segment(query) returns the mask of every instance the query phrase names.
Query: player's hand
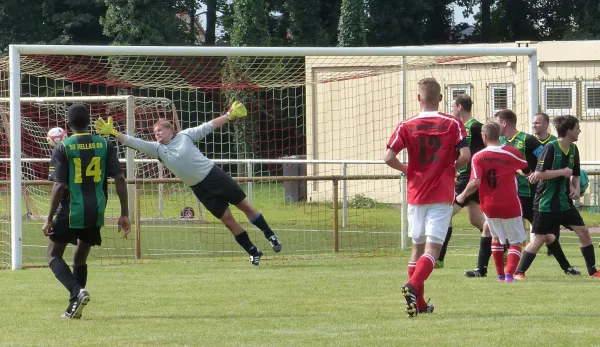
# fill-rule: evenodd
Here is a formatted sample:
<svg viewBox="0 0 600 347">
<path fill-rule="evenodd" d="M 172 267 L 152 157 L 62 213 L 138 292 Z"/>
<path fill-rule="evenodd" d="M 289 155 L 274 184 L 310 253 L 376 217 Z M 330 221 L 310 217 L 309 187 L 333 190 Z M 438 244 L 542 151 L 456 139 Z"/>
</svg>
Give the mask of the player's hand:
<svg viewBox="0 0 600 347">
<path fill-rule="evenodd" d="M 121 216 L 118 220 L 118 231 L 121 232 L 122 230 L 123 234 L 123 238 L 127 238 L 128 235 L 130 231 L 131 225 L 128 216 Z"/>
<path fill-rule="evenodd" d="M 457 194 L 456 198 L 455 198 L 458 203 L 463 204 L 465 199 L 465 195 L 462 193 L 458 195 Z"/>
<path fill-rule="evenodd" d="M 562 169 L 562 176 L 567 177 L 565 178 L 570 178 L 572 176 L 573 172 L 573 170 L 569 168 L 566 168 Z"/>
<path fill-rule="evenodd" d="M 574 200 L 579 200 L 580 196 L 580 191 L 576 189 L 571 184 L 570 188 L 570 192 L 569 197 Z"/>
<path fill-rule="evenodd" d="M 536 172 L 532 173 L 528 176 L 528 180 L 530 184 L 536 184 L 539 180 L 538 174 L 537 170 Z"/>
<path fill-rule="evenodd" d="M 243 118 L 247 116 L 247 111 L 245 106 L 239 102 L 235 100 L 228 111 L 229 114 L 228 117 L 229 120 L 234 120 L 239 118 Z"/>
<path fill-rule="evenodd" d="M 47 219 L 43 227 L 42 226 L 42 231 L 46 237 L 51 236 L 53 233 L 54 235 L 53 228 L 53 223 L 52 219 Z"/>
<path fill-rule="evenodd" d="M 118 136 L 119 132 L 113 128 L 113 121 L 112 117 L 109 116 L 105 122 L 104 119 L 100 117 L 95 121 L 95 129 L 98 134 L 103 135 L 109 135 Z"/>
</svg>

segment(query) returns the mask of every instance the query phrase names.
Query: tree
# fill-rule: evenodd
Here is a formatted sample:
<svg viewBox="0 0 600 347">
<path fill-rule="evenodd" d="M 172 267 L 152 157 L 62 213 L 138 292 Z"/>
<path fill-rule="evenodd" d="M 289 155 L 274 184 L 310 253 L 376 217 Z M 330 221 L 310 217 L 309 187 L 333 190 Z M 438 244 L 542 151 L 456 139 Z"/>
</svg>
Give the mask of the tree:
<svg viewBox="0 0 600 347">
<path fill-rule="evenodd" d="M 176 0 L 103 0 L 107 7 L 106 14 L 101 20 L 105 34 L 113 39 L 113 44 L 124 45 L 179 45 L 192 43 L 186 23 L 177 17 L 184 5 Z"/>
<path fill-rule="evenodd" d="M 217 0 L 205 0 L 204 2 L 206 6 L 206 17 L 205 40 L 205 45 L 210 46 L 215 45 L 216 41 L 216 36 L 217 16 L 218 6 Z"/>
<path fill-rule="evenodd" d="M 296 46 L 319 46 L 328 44 L 323 36 L 322 29 L 322 20 L 320 20 L 320 0 L 306 0 L 304 1 L 289 1 L 287 6 L 290 14 L 290 26 L 293 43 Z"/>
<path fill-rule="evenodd" d="M 338 46 L 343 47 L 366 46 L 365 10 L 363 0 L 342 0 L 341 11 L 338 30 Z"/>
<path fill-rule="evenodd" d="M 270 38 L 268 32 L 266 7 L 264 0 L 233 0 L 233 26 L 230 33 L 231 37 L 231 44 L 234 46 L 269 46 L 270 42 Z"/>
<path fill-rule="evenodd" d="M 43 44 L 106 44 L 110 42 L 109 38 L 103 35 L 103 29 L 99 22 L 100 16 L 105 12 L 106 8 L 101 0 L 50 0 L 37 3 L 30 1 L 5 0 L 0 3 L 0 52 L 6 52 L 10 43 Z"/>
</svg>

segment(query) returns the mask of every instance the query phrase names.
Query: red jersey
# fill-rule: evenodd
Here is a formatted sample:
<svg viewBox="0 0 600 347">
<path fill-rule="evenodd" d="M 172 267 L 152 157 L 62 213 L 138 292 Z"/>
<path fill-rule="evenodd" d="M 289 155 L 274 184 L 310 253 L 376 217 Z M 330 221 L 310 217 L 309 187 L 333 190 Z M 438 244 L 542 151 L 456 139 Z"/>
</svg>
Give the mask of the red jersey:
<svg viewBox="0 0 600 347">
<path fill-rule="evenodd" d="M 400 123 L 397 127 L 387 144 L 387 148 L 397 153 L 406 148 L 408 155 L 407 185 L 408 189 L 408 203 L 415 205 L 452 202 L 454 198 L 455 176 L 454 164 L 457 156 L 456 149 L 465 144 L 466 132 L 463 122 L 456 117 L 435 111 L 433 112 L 422 112 L 415 116 Z"/>
<path fill-rule="evenodd" d="M 479 178 L 481 182 L 479 189 L 479 196 L 481 209 L 488 218 L 499 218 L 506 219 L 518 217 L 522 215 L 522 211 L 518 194 L 516 170 L 528 168 L 528 164 L 519 150 L 511 146 L 488 146 L 473 156 L 471 178 Z"/>
</svg>

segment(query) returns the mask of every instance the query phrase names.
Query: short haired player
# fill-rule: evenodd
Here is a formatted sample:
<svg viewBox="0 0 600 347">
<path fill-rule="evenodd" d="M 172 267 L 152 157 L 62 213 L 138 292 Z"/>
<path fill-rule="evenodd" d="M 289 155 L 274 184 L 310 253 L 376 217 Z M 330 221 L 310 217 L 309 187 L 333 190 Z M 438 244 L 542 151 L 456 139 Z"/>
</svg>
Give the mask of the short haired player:
<svg viewBox="0 0 600 347">
<path fill-rule="evenodd" d="M 472 156 L 485 147 L 481 135 L 482 124 L 473 117 L 471 112 L 473 104 L 471 97 L 465 94 L 459 94 L 452 102 L 452 115 L 462 120 L 466 129 L 467 134 L 466 141 Z M 483 232 L 485 221 L 484 217 L 480 209 L 480 204 L 478 192 L 477 191 L 466 197 L 463 202 L 454 201 L 453 208 L 453 217 L 465 207 L 470 223 L 481 232 Z M 471 170 L 471 163 L 469 161 L 464 167 L 459 168 L 456 182 L 455 195 L 462 193 L 469 181 Z M 436 268 L 443 268 L 445 257 L 452 234 L 452 221 L 448 228 L 447 235 L 436 263 Z M 487 240 L 482 236 L 481 240 Z"/>
<path fill-rule="evenodd" d="M 49 180 L 54 181 L 50 198 L 50 210 L 43 228 L 44 234 L 49 237 L 47 249 L 47 257 L 50 268 L 56 277 L 70 293 L 69 305 L 61 317 L 77 319 L 81 318 L 83 309 L 90 299 L 90 295 L 85 288 L 87 283 L 87 258 L 92 246 L 101 246 L 102 240 L 100 230 L 104 223 L 104 215 L 107 202 L 107 178 L 111 177 L 115 179 L 116 192 L 120 201 L 121 215 L 118 221 L 119 231 L 123 230 L 125 236 L 130 231 L 130 223 L 128 218 L 127 191 L 126 183 L 113 143 L 100 136 L 92 135 L 87 132 L 90 122 L 89 110 L 83 105 L 75 104 L 68 108 L 67 118 L 73 134 L 57 145 L 52 152 L 49 174 Z M 72 271 L 63 259 L 64 252 L 68 242 L 75 245 Z"/>
<path fill-rule="evenodd" d="M 258 266 L 263 252 L 253 244 L 244 228 L 235 220 L 229 206 L 234 205 L 245 214 L 249 221 L 261 230 L 270 243 L 275 252 L 281 252 L 282 244 L 269 226 L 264 217 L 258 210 L 247 201 L 245 193 L 241 188 L 227 173 L 217 166 L 200 151 L 195 143 L 230 121 L 247 116 L 246 108 L 236 100 L 224 115 L 196 127 L 186 129 L 176 134 L 172 124 L 165 120 L 159 120 L 154 126 L 155 142 L 144 141 L 131 136 L 118 133 L 113 127 L 111 118 L 106 122 L 101 118 L 96 121 L 96 130 L 99 134 L 115 136 L 118 141 L 151 157 L 159 159 L 174 175 L 182 180 L 184 184 L 188 185 L 202 204 L 229 229 L 238 243 L 250 256 L 251 265 Z"/>
<path fill-rule="evenodd" d="M 500 135 L 500 126 L 496 123 L 487 123 L 482 128 L 482 135 L 486 148 L 474 155 L 471 160 L 472 164 L 471 179 L 462 193 L 455 198 L 459 202 L 463 201 L 471 194 L 479 188 L 481 209 L 485 216 L 486 222 L 494 238 L 491 247 L 493 257 L 499 281 L 514 282 L 513 277 L 521 256 L 522 244 L 526 238 L 525 232 L 522 220 L 522 213 L 519 198 L 517 192 L 516 171 L 526 168 L 528 164 L 521 153 L 514 147 L 501 144 L 499 139 Z M 504 259 L 504 244 L 508 241 L 509 246 L 507 267 L 505 272 Z"/>
<path fill-rule="evenodd" d="M 424 283 L 434 269 L 436 259 L 444 242 L 452 214 L 452 202 L 454 198 L 454 182 L 456 170 L 466 164 L 470 158 L 470 152 L 466 144 L 466 131 L 461 120 L 455 117 L 438 111 L 442 97 L 440 84 L 433 77 L 420 80 L 418 87 L 418 99 L 422 111 L 417 115 L 400 123 L 388 142 L 384 160 L 387 165 L 406 174 L 408 185 L 408 202 L 409 236 L 413 240 L 412 253 L 408 266 L 409 281 L 402 286 L 401 291 L 406 301 L 406 311 L 411 318 L 420 313 L 428 313 L 433 311 L 433 306 L 426 304 L 424 298 Z M 408 164 L 401 163 L 396 156 L 404 148 L 408 152 Z"/>
<path fill-rule="evenodd" d="M 570 115 L 555 117 L 553 121 L 558 135 L 558 140 L 548 142 L 544 147 L 535 171 L 530 177 L 530 182 L 537 182 L 534 204 L 534 211 L 532 231 L 536 236 L 527 246 L 515 274 L 516 279 L 522 278 L 534 260 L 538 251 L 544 243 L 550 244 L 554 242 L 561 225 L 573 230 L 580 240 L 580 249 L 585 261 L 589 277 L 600 277 L 595 265 L 595 254 L 590 234 L 578 210 L 574 207 L 573 199 L 578 199 L 581 191 L 580 183 L 580 161 L 578 149 L 575 144 L 581 131 L 578 119 Z"/>
</svg>

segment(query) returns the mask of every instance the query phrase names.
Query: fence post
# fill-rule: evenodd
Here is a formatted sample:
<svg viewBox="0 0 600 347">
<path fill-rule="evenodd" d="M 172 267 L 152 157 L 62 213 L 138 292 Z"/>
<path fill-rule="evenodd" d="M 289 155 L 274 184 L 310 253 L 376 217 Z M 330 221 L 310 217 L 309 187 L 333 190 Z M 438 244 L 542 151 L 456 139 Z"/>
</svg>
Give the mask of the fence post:
<svg viewBox="0 0 600 347">
<path fill-rule="evenodd" d="M 136 259 L 141 259 L 141 195 L 143 194 L 140 183 L 136 183 L 135 188 L 134 204 L 135 206 L 134 216 L 135 230 L 135 247 Z"/>
<path fill-rule="evenodd" d="M 342 175 L 344 176 L 344 180 L 342 182 L 342 227 L 346 227 L 348 226 L 347 219 L 347 210 L 348 206 L 347 195 L 347 180 L 345 179 L 347 175 L 347 163 L 343 163 L 342 166 Z"/>
<path fill-rule="evenodd" d="M 339 183 L 337 178 L 333 178 L 333 227 L 332 231 L 333 247 L 334 254 L 339 252 L 339 239 L 338 210 L 339 205 L 338 198 L 339 200 L 338 193 L 338 189 Z"/>
</svg>

